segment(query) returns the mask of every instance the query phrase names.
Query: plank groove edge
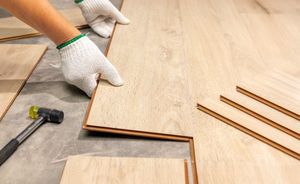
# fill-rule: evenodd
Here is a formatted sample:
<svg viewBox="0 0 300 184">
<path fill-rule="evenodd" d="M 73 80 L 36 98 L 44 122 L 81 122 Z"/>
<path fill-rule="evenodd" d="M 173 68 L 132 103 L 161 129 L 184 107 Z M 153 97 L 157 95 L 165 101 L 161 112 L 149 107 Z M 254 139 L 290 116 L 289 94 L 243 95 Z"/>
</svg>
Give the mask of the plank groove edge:
<svg viewBox="0 0 300 184">
<path fill-rule="evenodd" d="M 197 107 L 198 109 L 203 112 L 225 123 L 247 134 L 269 145 L 299 160 L 300 160 L 300 154 L 282 145 L 277 143 L 270 139 L 249 129 L 230 119 L 216 112 L 215 112 L 209 108 L 204 106 L 199 103 L 198 102 Z"/>
<path fill-rule="evenodd" d="M 222 95 L 221 94 L 220 99 L 221 101 L 228 104 L 229 105 L 236 108 L 245 113 L 252 116 L 261 121 L 267 124 L 284 132 L 294 137 L 299 140 L 300 140 L 300 134 L 299 134 L 291 129 L 288 128 L 279 124 L 276 122 L 268 118 L 267 118 L 260 114 L 246 107 L 241 104 L 237 103 L 230 99 Z"/>
<path fill-rule="evenodd" d="M 241 93 L 256 100 L 277 110 L 298 120 L 300 121 L 300 115 L 283 107 L 270 101 L 255 94 L 244 88 L 240 86 L 236 86 L 236 90 Z"/>
<path fill-rule="evenodd" d="M 84 124 L 83 127 L 83 128 L 87 130 L 94 131 L 110 133 L 120 134 L 134 136 L 139 136 L 151 138 L 161 139 L 168 140 L 181 141 L 185 141 L 185 142 L 189 141 L 192 137 L 185 136 L 173 135 L 157 133 L 147 132 L 132 130 L 119 129 L 115 128 L 101 127 L 88 125 Z"/>
<path fill-rule="evenodd" d="M 189 181 L 188 168 L 188 164 L 187 160 L 184 160 L 184 170 L 185 180 L 185 184 L 189 184 L 190 182 Z"/>
</svg>

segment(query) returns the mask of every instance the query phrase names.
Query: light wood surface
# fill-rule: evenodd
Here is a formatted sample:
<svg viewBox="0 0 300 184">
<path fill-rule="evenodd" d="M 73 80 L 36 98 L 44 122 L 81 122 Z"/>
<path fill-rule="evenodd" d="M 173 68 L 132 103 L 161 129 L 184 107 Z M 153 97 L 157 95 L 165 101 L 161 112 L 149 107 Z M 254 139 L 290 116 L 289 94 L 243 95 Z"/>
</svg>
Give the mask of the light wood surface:
<svg viewBox="0 0 300 184">
<path fill-rule="evenodd" d="M 61 184 L 133 184 L 183 184 L 188 182 L 187 177 L 185 161 L 182 159 L 166 159 L 144 158 L 124 158 L 102 157 L 74 156 L 69 157 L 65 166 L 61 181 Z"/>
<path fill-rule="evenodd" d="M 261 102 L 286 114 L 300 121 L 300 83 L 292 83 L 295 81 L 291 81 L 289 84 L 288 78 L 284 78 L 280 79 L 270 76 L 266 76 L 262 75 L 258 79 L 249 81 L 241 82 L 237 85 L 237 91 L 238 91 Z"/>
<path fill-rule="evenodd" d="M 46 50 L 48 46 L 44 45 L 30 45 L 8 44 L 1 44 L 0 47 L 0 80 L 0 120 L 3 118 L 6 112 L 15 99 L 35 67 Z"/>
<path fill-rule="evenodd" d="M 112 87 L 101 81 L 90 104 L 84 127 L 91 130 L 130 134 L 132 135 L 165 138 L 160 135 L 178 135 L 193 137 L 193 141 L 191 155 L 195 155 L 197 167 L 199 183 L 299 183 L 298 171 L 300 167 L 299 161 L 241 132 L 236 130 L 197 110 L 196 103 L 208 97 L 217 97 L 221 94 L 233 89 L 238 82 L 248 79 L 275 68 L 281 71 L 299 67 L 300 54 L 300 18 L 293 0 L 284 1 L 284 10 L 279 13 L 272 13 L 283 7 L 280 0 L 268 1 L 267 12 L 256 8 L 254 0 L 168 0 L 164 1 L 152 0 L 124 0 L 122 11 L 131 20 L 131 24 L 127 26 L 117 25 L 111 43 L 108 53 L 108 58 L 118 69 L 125 81 L 125 85 L 119 88 Z M 294 72 L 295 78 L 300 77 L 300 72 Z"/>
<path fill-rule="evenodd" d="M 300 160 L 300 141 L 291 136 L 288 135 L 260 121 L 249 115 L 242 113 L 238 110 L 224 103 L 222 103 L 216 100 L 207 99 L 202 101 L 198 105 L 198 109 L 226 123 L 254 137 L 292 156 Z"/>
<path fill-rule="evenodd" d="M 4 41 L 22 38 L 30 37 L 34 36 L 41 35 L 38 31 L 32 28 L 15 17 L 7 17 L 5 18 L 0 18 L 0 41 Z M 69 20 L 72 24 L 78 28 L 82 28 L 87 27 L 86 21 L 85 20 L 81 13 L 80 9 L 78 8 L 74 8 L 70 9 L 60 10 L 60 13 Z"/>
<path fill-rule="evenodd" d="M 182 29 L 177 5 L 169 0 L 155 3 L 151 1 L 135 2 L 129 1 L 124 1 L 124 13 L 134 20 L 129 26 L 119 26 L 115 31 L 112 41 L 113 46 L 111 47 L 107 56 L 118 69 L 126 82 L 124 86 L 117 88 L 102 82 L 94 97 L 87 121 L 87 125 L 139 131 L 165 134 L 180 135 L 190 135 L 189 124 L 193 123 L 193 108 L 189 105 L 193 104 L 191 97 L 190 84 L 186 82 L 190 77 L 187 75 L 189 63 L 185 61 L 181 46 L 183 42 L 181 35 Z M 151 7 L 148 13 L 137 16 L 132 12 L 135 8 L 130 5 L 135 3 L 140 7 Z M 174 15 L 171 22 L 168 18 L 163 18 L 166 14 L 170 14 Z M 132 37 L 129 44 L 128 37 Z M 151 21 L 144 21 L 148 19 L 149 17 Z M 153 21 L 157 19 L 161 21 Z"/>
<path fill-rule="evenodd" d="M 278 0 L 232 0 L 235 2 L 236 6 L 240 12 L 245 13 L 253 13 L 272 14 L 292 13 L 298 13 L 297 11 L 300 7 L 299 1 L 297 0 L 290 0 L 286 1 Z"/>
<path fill-rule="evenodd" d="M 276 110 L 270 107 L 251 98 L 237 92 L 233 92 L 231 93 L 227 93 L 220 96 L 221 101 L 222 101 L 256 118 L 261 121 L 270 125 L 298 139 L 300 139 L 300 123 L 299 121 Z"/>
</svg>

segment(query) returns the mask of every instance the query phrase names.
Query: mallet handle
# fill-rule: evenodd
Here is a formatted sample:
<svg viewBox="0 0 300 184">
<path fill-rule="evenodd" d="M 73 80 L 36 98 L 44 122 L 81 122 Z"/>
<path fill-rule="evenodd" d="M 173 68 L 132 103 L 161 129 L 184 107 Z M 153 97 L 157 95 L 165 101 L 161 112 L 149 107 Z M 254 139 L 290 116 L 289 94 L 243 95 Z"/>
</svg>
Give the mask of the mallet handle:
<svg viewBox="0 0 300 184">
<path fill-rule="evenodd" d="M 20 144 L 27 138 L 36 130 L 44 123 L 44 118 L 42 117 L 40 117 L 37 119 L 24 129 L 16 138 L 17 140 Z"/>
<path fill-rule="evenodd" d="M 38 119 L 33 122 L 20 133 L 17 137 L 13 139 L 3 147 L 0 151 L 0 166 L 13 154 L 21 143 L 27 138 L 37 129 L 44 123 L 44 119 L 43 117 L 39 117 Z"/>
<path fill-rule="evenodd" d="M 19 145 L 19 142 L 15 139 L 13 139 L 3 147 L 0 151 L 0 166 L 15 152 Z"/>
</svg>

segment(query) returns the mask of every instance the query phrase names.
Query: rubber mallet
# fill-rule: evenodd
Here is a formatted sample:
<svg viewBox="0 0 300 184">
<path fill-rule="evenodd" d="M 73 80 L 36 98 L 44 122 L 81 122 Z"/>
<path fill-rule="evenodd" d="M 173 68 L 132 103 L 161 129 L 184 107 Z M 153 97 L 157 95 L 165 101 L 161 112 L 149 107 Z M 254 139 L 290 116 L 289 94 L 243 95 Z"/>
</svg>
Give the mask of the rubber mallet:
<svg viewBox="0 0 300 184">
<path fill-rule="evenodd" d="M 59 124 L 63 121 L 64 117 L 64 115 L 63 111 L 56 110 L 54 109 L 40 108 L 36 106 L 32 106 L 29 110 L 29 116 L 36 121 L 33 122 L 17 136 L 4 146 L 0 151 L 0 166 L 16 151 L 19 145 L 23 142 L 36 130 L 43 124 L 47 122 Z"/>
</svg>

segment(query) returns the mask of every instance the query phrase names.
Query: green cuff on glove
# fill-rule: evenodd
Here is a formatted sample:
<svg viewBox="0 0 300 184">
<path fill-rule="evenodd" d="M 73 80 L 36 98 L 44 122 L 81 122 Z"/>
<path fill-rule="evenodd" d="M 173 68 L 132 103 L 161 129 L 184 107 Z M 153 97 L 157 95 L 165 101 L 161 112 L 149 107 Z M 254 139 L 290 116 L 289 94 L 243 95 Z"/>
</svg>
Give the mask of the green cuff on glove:
<svg viewBox="0 0 300 184">
<path fill-rule="evenodd" d="M 61 44 L 56 47 L 57 49 L 61 49 L 71 44 L 72 43 L 73 43 L 81 38 L 87 36 L 85 34 L 81 34 L 77 36 L 72 39 Z"/>
<path fill-rule="evenodd" d="M 75 0 L 76 5 L 77 4 L 82 2 L 83 1 L 85 0 Z"/>
</svg>

